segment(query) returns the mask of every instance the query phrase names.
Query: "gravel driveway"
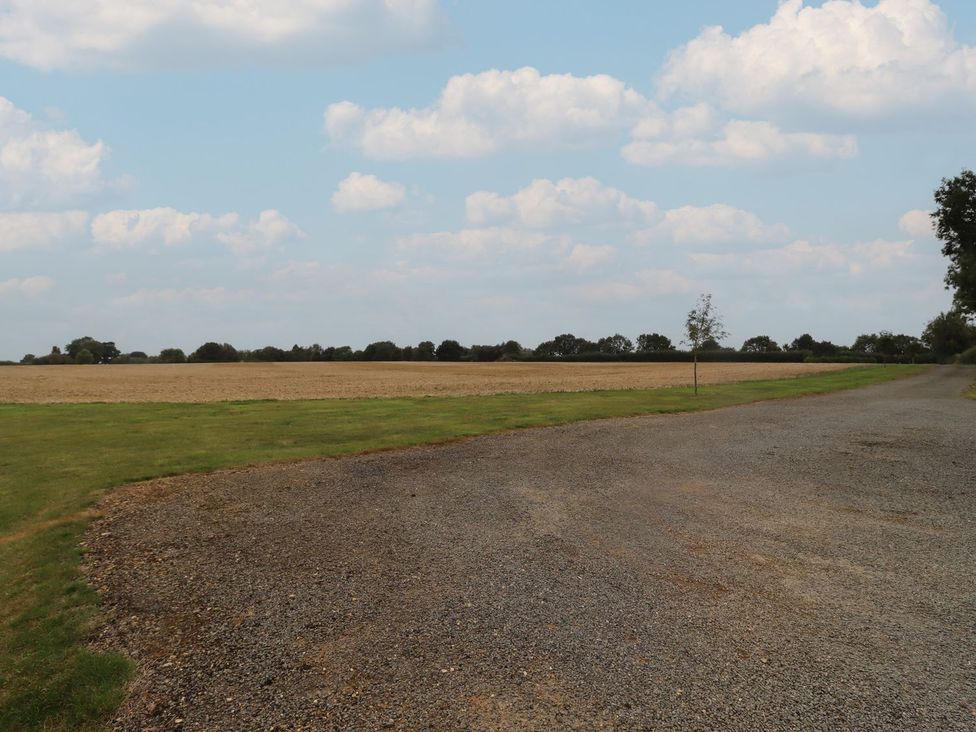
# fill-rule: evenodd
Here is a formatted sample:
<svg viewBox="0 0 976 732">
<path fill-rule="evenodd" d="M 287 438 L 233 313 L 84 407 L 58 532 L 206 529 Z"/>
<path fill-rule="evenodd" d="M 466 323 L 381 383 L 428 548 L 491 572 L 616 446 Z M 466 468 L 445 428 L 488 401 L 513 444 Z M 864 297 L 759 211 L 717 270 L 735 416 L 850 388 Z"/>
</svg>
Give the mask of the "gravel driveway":
<svg viewBox="0 0 976 732">
<path fill-rule="evenodd" d="M 90 580 L 103 592 L 110 621 L 94 642 L 99 648 L 121 648 L 139 664 L 130 694 L 113 724 L 116 729 L 258 730 L 279 729 L 867 729 L 974 730 L 976 722 L 976 402 L 958 396 L 974 377 L 973 371 L 942 367 L 911 379 L 839 394 L 684 415 L 601 421 L 505 434 L 443 446 L 154 481 L 115 492 L 88 536 Z"/>
</svg>

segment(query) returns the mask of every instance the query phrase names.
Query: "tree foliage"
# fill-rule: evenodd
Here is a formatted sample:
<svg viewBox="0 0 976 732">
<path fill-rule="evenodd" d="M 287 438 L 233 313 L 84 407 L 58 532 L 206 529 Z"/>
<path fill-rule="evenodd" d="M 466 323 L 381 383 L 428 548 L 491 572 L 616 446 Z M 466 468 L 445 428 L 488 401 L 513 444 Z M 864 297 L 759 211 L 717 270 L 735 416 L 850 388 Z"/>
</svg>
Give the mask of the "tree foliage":
<svg viewBox="0 0 976 732">
<path fill-rule="evenodd" d="M 746 353 L 768 353 L 779 352 L 782 350 L 778 344 L 767 335 L 761 335 L 747 339 L 743 344 L 739 351 Z"/>
<path fill-rule="evenodd" d="M 89 336 L 75 339 L 65 346 L 65 351 L 68 358 L 76 362 L 80 353 L 87 350 L 93 359 L 85 363 L 110 363 L 121 355 L 120 351 L 112 341 L 101 342 Z"/>
<path fill-rule="evenodd" d="M 633 352 L 634 348 L 632 341 L 619 333 L 607 337 L 601 338 L 597 343 L 597 352 L 613 355 L 619 355 Z"/>
<path fill-rule="evenodd" d="M 676 350 L 670 339 L 658 333 L 645 334 L 638 335 L 636 343 L 636 348 L 637 352 L 665 351 Z"/>
<path fill-rule="evenodd" d="M 701 295 L 695 308 L 690 311 L 687 317 L 685 327 L 685 342 L 693 352 L 708 350 L 719 347 L 719 341 L 727 336 L 721 317 L 712 302 L 712 297 L 709 293 Z"/>
<path fill-rule="evenodd" d="M 465 349 L 457 340 L 446 339 L 439 344 L 435 351 L 436 358 L 440 361 L 459 361 L 465 354 Z"/>
<path fill-rule="evenodd" d="M 976 175 L 970 170 L 963 170 L 961 174 L 951 179 L 944 178 L 934 197 L 938 208 L 932 215 L 938 238 L 943 242 L 942 253 L 949 261 L 945 282 L 947 289 L 953 289 L 956 309 L 966 315 L 976 315 Z"/>
<path fill-rule="evenodd" d="M 194 362 L 236 362 L 241 360 L 239 352 L 231 345 L 227 343 L 207 342 L 194 351 L 189 357 L 189 361 Z"/>
<path fill-rule="evenodd" d="M 942 313 L 927 324 L 921 338 L 922 343 L 940 358 L 946 357 L 961 353 L 976 345 L 976 328 L 968 322 L 964 315 L 958 311 L 952 311 Z"/>
</svg>

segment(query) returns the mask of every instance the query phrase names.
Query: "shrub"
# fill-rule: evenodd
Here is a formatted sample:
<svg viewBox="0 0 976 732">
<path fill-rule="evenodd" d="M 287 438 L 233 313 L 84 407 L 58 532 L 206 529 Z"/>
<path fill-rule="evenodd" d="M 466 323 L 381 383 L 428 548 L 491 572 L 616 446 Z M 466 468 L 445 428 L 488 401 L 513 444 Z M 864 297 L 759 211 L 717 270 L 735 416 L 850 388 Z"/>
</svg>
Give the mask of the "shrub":
<svg viewBox="0 0 976 732">
<path fill-rule="evenodd" d="M 976 365 L 976 346 L 973 346 L 962 353 L 959 357 L 959 363 L 969 365 Z"/>
</svg>

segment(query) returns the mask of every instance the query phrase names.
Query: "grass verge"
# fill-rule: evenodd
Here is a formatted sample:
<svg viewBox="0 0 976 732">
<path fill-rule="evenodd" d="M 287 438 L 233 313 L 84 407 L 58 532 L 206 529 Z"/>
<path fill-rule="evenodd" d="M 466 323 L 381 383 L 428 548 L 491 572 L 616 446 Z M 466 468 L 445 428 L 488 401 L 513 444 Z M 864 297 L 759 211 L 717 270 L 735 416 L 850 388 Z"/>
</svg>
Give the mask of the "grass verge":
<svg viewBox="0 0 976 732">
<path fill-rule="evenodd" d="M 890 366 L 859 368 L 792 379 L 707 386 L 697 398 L 687 388 L 436 398 L 151 404 L 0 405 L 0 729 L 93 729 L 120 702 L 131 664 L 119 655 L 90 653 L 84 642 L 97 613 L 97 594 L 81 579 L 79 542 L 98 498 L 114 486 L 149 478 L 271 461 L 338 455 L 432 443 L 512 429 L 600 418 L 706 410 L 763 400 L 817 394 L 882 382 L 918 373 L 924 366 Z"/>
</svg>

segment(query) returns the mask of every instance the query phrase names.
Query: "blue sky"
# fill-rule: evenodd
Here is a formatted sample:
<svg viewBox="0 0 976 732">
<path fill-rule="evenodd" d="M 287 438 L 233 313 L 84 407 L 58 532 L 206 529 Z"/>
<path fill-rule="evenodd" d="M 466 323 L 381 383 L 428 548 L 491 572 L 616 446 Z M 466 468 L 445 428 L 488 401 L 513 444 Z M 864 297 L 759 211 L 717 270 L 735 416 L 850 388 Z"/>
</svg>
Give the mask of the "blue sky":
<svg viewBox="0 0 976 732">
<path fill-rule="evenodd" d="M 494 342 L 514 338 L 530 346 L 563 331 L 594 338 L 613 333 L 663 332 L 678 341 L 685 314 L 700 292 L 712 292 L 736 347 L 757 333 L 788 341 L 806 331 L 842 344 L 880 328 L 915 334 L 951 301 L 941 282 L 945 266 L 924 216 L 940 178 L 972 166 L 976 145 L 970 124 L 976 96 L 976 6 L 959 0 L 881 0 L 874 2 L 448 2 L 429 0 L 110 1 L 0 0 L 0 308 L 5 326 L 1 359 L 41 352 L 81 335 L 114 340 L 125 350 L 191 349 L 208 339 L 246 347 L 303 343 L 364 345 L 373 340 Z"/>
</svg>

